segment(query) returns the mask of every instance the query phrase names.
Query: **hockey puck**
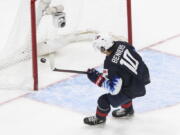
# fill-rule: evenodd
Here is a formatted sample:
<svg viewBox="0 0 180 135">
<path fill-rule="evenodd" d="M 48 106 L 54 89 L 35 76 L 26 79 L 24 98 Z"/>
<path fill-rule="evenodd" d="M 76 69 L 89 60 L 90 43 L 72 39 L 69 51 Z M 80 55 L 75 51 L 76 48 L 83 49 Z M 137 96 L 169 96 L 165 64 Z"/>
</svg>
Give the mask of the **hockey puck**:
<svg viewBox="0 0 180 135">
<path fill-rule="evenodd" d="M 41 58 L 40 60 L 42 63 L 46 63 L 46 59 L 45 58 Z"/>
</svg>

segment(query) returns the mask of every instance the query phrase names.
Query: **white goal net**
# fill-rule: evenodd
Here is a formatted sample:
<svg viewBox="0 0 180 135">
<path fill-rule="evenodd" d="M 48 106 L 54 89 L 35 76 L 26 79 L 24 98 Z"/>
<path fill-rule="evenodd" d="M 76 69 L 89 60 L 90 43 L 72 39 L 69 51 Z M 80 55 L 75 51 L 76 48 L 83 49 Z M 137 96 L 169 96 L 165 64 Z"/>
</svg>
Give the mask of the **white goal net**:
<svg viewBox="0 0 180 135">
<path fill-rule="evenodd" d="M 47 57 L 54 52 L 58 53 L 60 49 L 75 42 L 86 41 L 91 41 L 95 33 L 102 32 L 107 32 L 112 34 L 115 40 L 118 40 L 120 36 L 128 38 L 127 7 L 127 0 L 60 0 L 35 0 L 36 12 L 36 36 L 37 34 L 38 75 L 40 79 L 49 76 L 53 73 L 50 67 L 52 65 L 46 66 L 49 64 L 44 64 L 40 62 L 41 58 Z M 5 10 L 11 10 L 14 17 L 13 21 L 11 26 L 8 25 L 9 31 L 7 35 L 6 42 L 0 48 L 0 89 L 33 89 L 34 83 L 33 69 L 32 54 L 32 41 L 31 21 L 32 23 L 31 14 L 31 2 L 34 0 L 17 0 L 16 5 L 12 6 L 10 5 L 6 5 Z M 39 87 L 44 87 L 50 83 L 54 83 L 52 82 L 44 81 L 39 83 Z M 9 17 L 4 14 L 1 18 L 8 21 Z M 59 13 L 64 20 L 57 20 L 59 16 Z M 57 55 L 53 57 L 65 57 L 61 55 Z M 64 21 L 64 26 L 58 26 Z"/>
</svg>

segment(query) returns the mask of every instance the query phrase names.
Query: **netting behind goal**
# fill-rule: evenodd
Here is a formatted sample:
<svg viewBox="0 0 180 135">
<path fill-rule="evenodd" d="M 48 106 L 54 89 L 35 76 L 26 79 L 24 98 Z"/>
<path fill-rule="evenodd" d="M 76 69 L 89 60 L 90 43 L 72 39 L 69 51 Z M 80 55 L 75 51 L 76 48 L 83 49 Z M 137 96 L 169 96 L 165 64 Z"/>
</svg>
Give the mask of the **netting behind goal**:
<svg viewBox="0 0 180 135">
<path fill-rule="evenodd" d="M 35 2 L 36 10 L 37 47 L 38 63 L 39 67 L 38 74 L 41 72 L 44 73 L 51 74 L 50 68 L 43 67 L 47 65 L 42 65 L 39 60 L 42 57 L 39 55 L 47 55 L 49 50 L 53 47 L 57 48 L 65 47 L 68 43 L 75 42 L 71 37 L 77 36 L 81 38 L 80 34 L 81 32 L 83 36 L 83 34 L 90 31 L 97 32 L 108 32 L 116 36 L 122 36 L 128 39 L 127 4 L 127 0 L 67 0 L 38 0 Z M 31 4 L 30 0 L 17 1 L 18 9 L 14 11 L 15 17 L 14 21 L 8 36 L 7 41 L 0 49 L 1 56 L 0 59 L 0 89 L 33 89 L 34 85 L 33 71 L 32 66 L 32 41 L 31 22 L 32 22 L 30 14 Z M 66 26 L 63 28 L 58 28 L 54 27 L 53 23 L 53 19 L 52 15 L 43 15 L 44 11 L 49 7 L 55 7 L 59 5 L 63 5 L 66 16 Z M 41 43 L 45 41 L 53 41 L 56 40 L 57 46 L 53 44 L 52 46 L 48 47 L 43 48 Z M 40 87 L 44 87 L 44 83 L 41 84 Z M 10 8 L 12 11 L 11 7 L 6 7 L 6 9 Z M 60 47 L 57 42 L 61 43 Z M 85 39 L 90 39 L 86 37 Z M 66 42 L 63 40 L 66 39 Z M 78 39 L 79 42 L 81 39 Z M 6 19 L 6 17 L 3 18 Z"/>
<path fill-rule="evenodd" d="M 30 29 L 29 20 L 30 22 L 29 14 L 30 16 L 28 9 L 29 11 L 30 7 L 27 1 L 22 1 L 24 2 L 17 1 L 17 5 L 19 6 L 15 6 L 17 10 L 11 11 L 13 12 L 15 17 L 13 21 L 14 21 L 10 31 L 9 32 L 6 44 L 3 45 L 0 51 L 1 56 L 0 59 L 0 88 L 3 89 L 16 89 L 24 87 L 22 88 L 27 88 L 31 87 L 32 84 L 33 86 L 31 75 L 32 74 L 31 69 L 32 71 L 31 61 L 26 61 L 31 58 L 30 49 Z M 1 19 L 5 20 L 9 18 L 8 16 L 4 15 Z M 12 8 L 8 6 L 4 9 L 10 9 Z M 25 64 L 20 62 L 25 61 Z M 27 75 L 24 77 L 25 73 Z M 19 66 L 14 66 L 14 65 L 18 65 Z M 2 26 L 5 27 L 7 26 Z"/>
<path fill-rule="evenodd" d="M 76 0 L 76 2 L 75 2 L 71 0 L 54 0 L 54 2 L 62 3 L 61 4 L 65 6 L 65 11 L 67 15 L 67 27 L 64 27 L 66 28 L 60 30 L 62 33 L 67 32 L 73 32 L 76 30 L 80 30 L 93 29 L 99 31 L 111 32 L 116 35 L 119 35 L 127 37 L 127 1 L 129 0 L 105 0 L 107 1 L 101 0 Z"/>
</svg>

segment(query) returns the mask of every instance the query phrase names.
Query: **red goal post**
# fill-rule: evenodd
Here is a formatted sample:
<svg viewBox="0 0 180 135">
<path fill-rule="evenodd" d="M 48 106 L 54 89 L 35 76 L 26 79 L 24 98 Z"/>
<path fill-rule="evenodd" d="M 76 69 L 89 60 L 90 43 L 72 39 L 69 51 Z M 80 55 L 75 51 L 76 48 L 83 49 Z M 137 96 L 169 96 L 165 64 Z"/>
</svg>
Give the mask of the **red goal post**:
<svg viewBox="0 0 180 135">
<path fill-rule="evenodd" d="M 31 10 L 30 8 L 31 12 L 30 11 L 31 15 L 31 31 L 32 41 L 31 39 L 32 43 L 32 69 L 34 84 L 33 88 L 34 90 L 38 90 L 38 67 L 37 56 L 38 58 L 37 53 L 37 44 L 36 29 L 36 3 L 35 5 L 36 1 L 37 0 L 31 0 L 30 3 L 31 7 L 30 5 Z"/>
<path fill-rule="evenodd" d="M 127 20 L 128 26 L 127 24 L 128 28 L 127 26 L 128 32 L 128 41 L 131 45 L 133 43 L 132 30 L 132 15 L 131 11 L 132 13 L 131 8 L 131 0 L 127 0 Z"/>
</svg>

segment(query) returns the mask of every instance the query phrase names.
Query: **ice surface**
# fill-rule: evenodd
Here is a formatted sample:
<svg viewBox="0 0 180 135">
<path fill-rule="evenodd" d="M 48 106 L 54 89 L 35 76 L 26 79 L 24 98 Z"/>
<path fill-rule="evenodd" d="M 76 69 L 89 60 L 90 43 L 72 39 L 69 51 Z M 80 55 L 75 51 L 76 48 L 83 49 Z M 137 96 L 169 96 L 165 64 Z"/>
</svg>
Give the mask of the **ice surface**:
<svg viewBox="0 0 180 135">
<path fill-rule="evenodd" d="M 152 78 L 152 83 L 147 86 L 147 95 L 141 98 L 135 99 L 135 108 L 136 112 L 135 117 L 128 119 L 114 119 L 109 115 L 106 125 L 90 127 L 83 124 L 82 119 L 87 115 L 93 114 L 96 104 L 96 98 L 105 91 L 101 91 L 87 80 L 85 76 L 59 73 L 52 73 L 47 65 L 46 67 L 42 64 L 39 65 L 46 68 L 40 74 L 40 86 L 44 88 L 47 84 L 51 84 L 49 88 L 45 88 L 39 92 L 35 92 L 20 90 L 7 91 L 5 90 L 0 90 L 0 125 L 1 127 L 0 134 L 5 135 L 61 135 L 97 135 L 101 134 L 106 135 L 113 135 L 117 134 L 124 135 L 167 135 L 171 134 L 176 135 L 180 134 L 179 124 L 180 118 L 179 116 L 180 112 L 180 104 L 179 78 L 180 74 L 179 69 L 180 65 L 179 61 L 180 57 L 179 47 L 180 41 L 180 36 L 168 41 L 164 40 L 180 33 L 179 25 L 180 21 L 178 17 L 180 11 L 179 6 L 179 0 L 159 0 L 143 1 L 139 2 L 132 0 L 133 7 L 134 41 L 134 45 L 139 49 L 155 43 L 160 42 L 155 46 L 140 52 L 149 66 Z M 73 44 L 76 46 L 69 46 L 63 49 L 59 55 L 60 57 L 57 64 L 64 68 L 84 70 L 90 67 L 98 67 L 101 71 L 101 65 L 104 57 L 101 55 L 94 52 L 89 43 Z M 7 0 L 0 2 L 0 28 L 2 32 L 0 35 L 1 48 L 8 36 L 8 29 L 12 22 L 14 16 L 12 9 L 16 10 L 18 3 L 17 1 Z M 91 3 L 96 3 L 97 0 L 91 0 Z M 104 0 L 98 0 L 99 4 Z M 78 0 L 79 4 L 76 5 L 82 4 L 80 0 Z M 101 10 L 99 6 L 95 8 Z M 114 29 L 116 29 L 116 25 L 114 25 Z M 110 4 L 107 6 L 114 6 Z M 84 20 L 85 24 L 88 22 Z M 76 26 L 77 22 L 73 25 Z M 7 10 L 7 4 L 9 7 Z"/>
</svg>

